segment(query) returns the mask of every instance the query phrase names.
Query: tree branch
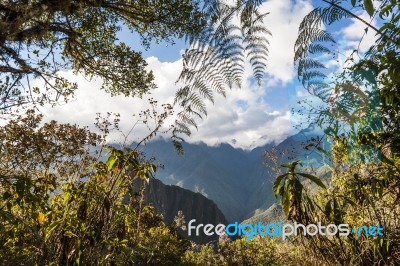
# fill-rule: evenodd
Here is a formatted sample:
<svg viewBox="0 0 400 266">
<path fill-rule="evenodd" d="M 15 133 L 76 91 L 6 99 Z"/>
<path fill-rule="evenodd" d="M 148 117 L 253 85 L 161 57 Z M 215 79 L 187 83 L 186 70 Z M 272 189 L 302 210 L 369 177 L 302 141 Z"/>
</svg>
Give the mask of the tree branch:
<svg viewBox="0 0 400 266">
<path fill-rule="evenodd" d="M 322 0 L 322 1 L 331 5 L 345 12 L 351 16 L 352 17 L 360 21 L 364 24 L 371 28 L 383 37 L 390 40 L 391 42 L 396 43 L 395 40 L 392 39 L 377 28 L 372 25 L 360 17 L 356 15 L 350 11 L 344 8 L 333 2 L 328 1 L 326 0 Z"/>
</svg>

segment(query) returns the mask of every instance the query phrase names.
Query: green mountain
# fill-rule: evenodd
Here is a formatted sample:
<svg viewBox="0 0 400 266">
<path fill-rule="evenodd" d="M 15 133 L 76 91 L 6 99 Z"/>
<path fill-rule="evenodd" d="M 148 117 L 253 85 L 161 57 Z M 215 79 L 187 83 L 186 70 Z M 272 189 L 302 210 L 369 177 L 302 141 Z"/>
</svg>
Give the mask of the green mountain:
<svg viewBox="0 0 400 266">
<path fill-rule="evenodd" d="M 264 226 L 271 223 L 277 224 L 277 223 L 281 222 L 285 223 L 286 219 L 283 213 L 281 206 L 275 203 L 274 203 L 266 210 L 262 212 L 258 213 L 251 217 L 241 222 L 243 223 L 240 224 L 255 224 L 259 222 L 261 222 Z"/>
<path fill-rule="evenodd" d="M 145 182 L 144 197 L 144 203 L 153 206 L 156 213 L 161 214 L 166 224 L 173 225 L 175 218 L 181 210 L 184 217 L 182 217 L 186 226 L 191 219 L 196 219 L 196 224 L 214 224 L 212 225 L 222 224 L 226 225 L 228 223 L 223 214 L 215 203 L 201 194 L 176 186 L 163 184 L 160 180 L 154 179 L 150 179 L 148 184 Z M 183 237 L 200 244 L 218 240 L 218 235 L 209 236 L 205 235 L 203 231 L 199 230 L 200 234 L 197 236 L 193 234 L 189 237 L 187 229 L 183 231 L 180 227 L 177 232 Z M 136 179 L 134 186 L 134 191 L 139 192 L 143 183 Z"/>
<path fill-rule="evenodd" d="M 155 156 L 157 163 L 162 164 L 164 168 L 159 168 L 155 176 L 165 184 L 174 185 L 199 193 L 212 200 L 216 203 L 229 222 L 241 221 L 267 210 L 273 203 L 277 202 L 272 189 L 272 185 L 275 175 L 270 164 L 263 164 L 264 160 L 263 153 L 271 150 L 272 145 L 268 144 L 262 147 L 258 147 L 250 151 L 235 148 L 228 144 L 221 144 L 212 148 L 203 143 L 195 144 L 183 143 L 185 154 L 181 156 L 177 154 L 172 144 L 168 141 L 157 140 L 147 144 L 143 150 L 147 157 Z M 322 161 L 321 156 L 315 152 L 308 151 L 303 148 L 308 144 L 306 140 L 316 135 L 308 128 L 288 138 L 276 146 L 277 154 L 281 154 L 284 150 L 286 155 L 278 155 L 279 164 L 286 162 L 293 157 L 317 164 Z"/>
</svg>

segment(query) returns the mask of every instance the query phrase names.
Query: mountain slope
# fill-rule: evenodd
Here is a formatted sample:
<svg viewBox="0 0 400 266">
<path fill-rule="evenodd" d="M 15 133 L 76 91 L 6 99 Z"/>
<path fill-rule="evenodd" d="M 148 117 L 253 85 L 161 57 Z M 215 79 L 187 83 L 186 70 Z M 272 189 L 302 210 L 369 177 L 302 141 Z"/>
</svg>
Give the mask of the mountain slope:
<svg viewBox="0 0 400 266">
<path fill-rule="evenodd" d="M 145 203 L 154 207 L 156 213 L 163 215 L 164 220 L 169 226 L 173 223 L 175 217 L 181 210 L 185 218 L 186 224 L 192 219 L 196 219 L 196 224 L 207 224 L 209 223 L 215 225 L 221 223 L 226 225 L 227 222 L 223 214 L 214 202 L 199 193 L 195 193 L 189 190 L 176 186 L 163 184 L 160 180 L 154 179 L 150 179 L 144 190 L 144 201 Z M 197 243 L 206 243 L 212 241 L 218 240 L 218 235 L 208 236 L 204 234 L 188 236 L 187 230 L 177 230 L 181 235 Z M 134 188 L 137 193 L 140 189 L 140 183 L 137 178 Z"/>
<path fill-rule="evenodd" d="M 176 185 L 202 194 L 216 203 L 229 222 L 241 221 L 263 211 L 267 210 L 276 200 L 272 190 L 272 184 L 275 178 L 271 165 L 262 164 L 264 160 L 263 153 L 272 149 L 271 144 L 255 148 L 251 152 L 233 148 L 230 144 L 221 144 L 215 147 L 210 147 L 203 143 L 197 144 L 182 143 L 186 154 L 182 156 L 177 154 L 170 142 L 159 140 L 148 143 L 142 150 L 148 157 L 154 156 L 157 162 L 165 166 L 157 171 L 156 177 L 166 184 Z M 312 130 L 302 130 L 297 134 L 288 138 L 276 146 L 278 154 L 287 151 L 285 155 L 278 155 L 278 164 L 281 164 L 291 159 L 290 157 L 316 162 L 321 162 L 321 156 L 314 152 L 304 150 L 306 139 L 314 136 Z"/>
</svg>

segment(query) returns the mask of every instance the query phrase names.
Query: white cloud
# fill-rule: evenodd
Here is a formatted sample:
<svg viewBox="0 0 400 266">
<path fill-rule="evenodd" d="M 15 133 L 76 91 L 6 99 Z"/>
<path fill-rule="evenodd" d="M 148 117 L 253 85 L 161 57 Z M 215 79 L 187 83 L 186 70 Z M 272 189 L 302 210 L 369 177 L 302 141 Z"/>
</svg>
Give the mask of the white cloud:
<svg viewBox="0 0 400 266">
<path fill-rule="evenodd" d="M 353 51 L 351 50 L 358 49 L 360 53 L 364 53 L 375 43 L 377 38 L 376 33 L 373 29 L 369 28 L 365 24 L 358 20 L 352 17 L 351 23 L 341 29 L 339 33 L 342 38 L 341 43 L 344 49 Z M 376 19 L 371 20 L 370 16 L 365 11 L 355 14 L 364 20 L 368 22 L 373 26 L 377 26 L 377 22 Z"/>
<path fill-rule="evenodd" d="M 278 110 L 273 110 L 264 99 L 268 98 L 267 94 L 274 90 L 272 86 L 279 84 L 284 85 L 296 76 L 293 68 L 294 46 L 298 31 L 298 27 L 302 19 L 312 8 L 310 1 L 270 0 L 263 5 L 262 12 L 269 12 L 264 21 L 273 35 L 270 39 L 270 50 L 268 62 L 268 76 L 264 85 L 259 87 L 254 85 L 247 79 L 242 89 L 234 89 L 228 92 L 226 99 L 221 96 L 216 96 L 214 105 L 207 103 L 208 116 L 203 120 L 199 121 L 199 131 L 194 130 L 191 137 L 185 139 L 190 142 L 202 141 L 211 145 L 236 139 L 235 146 L 245 148 L 257 146 L 274 141 L 279 142 L 292 133 L 289 110 L 282 108 Z M 82 76 L 74 77 L 69 71 L 65 75 L 79 83 L 80 88 L 76 94 L 76 100 L 62 106 L 42 108 L 47 120 L 54 119 L 62 122 L 77 123 L 81 125 L 93 125 L 96 113 L 117 112 L 121 114 L 121 128 L 126 134 L 136 122 L 136 118 L 131 115 L 149 107 L 146 100 L 127 98 L 121 96 L 113 97 L 103 91 L 100 91 L 101 81 L 87 81 Z M 157 88 L 147 97 L 152 97 L 159 102 L 159 106 L 163 103 L 172 103 L 178 85 L 175 84 L 181 70 L 181 60 L 173 62 L 161 62 L 155 57 L 147 57 L 148 67 L 154 71 Z M 143 126 L 137 126 L 134 131 L 136 137 L 129 139 L 129 141 L 137 141 L 148 132 Z M 112 142 L 121 138 L 117 133 L 111 136 Z M 252 75 L 248 64 L 245 72 L 248 77 Z M 288 99 L 280 99 L 283 107 Z M 172 123 L 173 118 L 167 122 Z"/>
<path fill-rule="evenodd" d="M 272 37 L 269 38 L 270 42 L 268 64 L 268 76 L 267 85 L 274 85 L 280 82 L 286 83 L 295 77 L 295 72 L 293 66 L 294 50 L 294 46 L 298 33 L 299 26 L 304 16 L 310 12 L 313 8 L 310 1 L 299 0 L 294 2 L 290 0 L 270 0 L 265 3 L 261 9 L 262 12 L 271 12 L 264 18 L 264 23 L 272 33 Z"/>
<path fill-rule="evenodd" d="M 258 146 L 273 141 L 280 141 L 290 133 L 290 126 L 289 115 L 287 111 L 281 111 L 271 110 L 262 99 L 265 93 L 265 88 L 247 85 L 240 89 L 234 89 L 228 92 L 226 99 L 219 95 L 215 97 L 215 104 L 207 103 L 208 116 L 203 120 L 199 121 L 199 131 L 193 130 L 193 135 L 185 141 L 194 142 L 202 141 L 210 145 L 214 145 L 223 142 L 228 142 L 232 139 L 238 140 L 236 146 L 244 148 Z M 81 76 L 75 76 L 70 72 L 64 72 L 64 76 L 77 82 L 79 86 L 73 101 L 59 106 L 42 108 L 46 121 L 55 120 L 65 123 L 74 123 L 86 126 L 94 130 L 94 125 L 96 113 L 116 112 L 121 115 L 120 129 L 126 134 L 138 119 L 131 116 L 150 107 L 145 99 L 131 98 L 120 96 L 112 97 L 104 91 L 100 90 L 101 80 L 94 80 L 90 81 Z M 177 88 L 175 82 L 181 70 L 181 61 L 171 62 L 161 62 L 156 58 L 152 57 L 147 59 L 150 69 L 153 69 L 156 79 L 157 88 L 146 98 L 153 97 L 160 105 L 164 103 L 173 103 L 174 94 Z M 129 142 L 139 140 L 149 132 L 144 126 L 139 124 L 135 128 L 133 137 L 129 138 Z M 114 132 L 108 139 L 112 142 L 120 142 L 122 137 L 118 132 Z M 239 102 L 246 101 L 246 108 L 241 108 Z M 167 125 L 173 123 L 172 118 L 167 121 L 165 129 L 168 129 Z"/>
<path fill-rule="evenodd" d="M 239 98 L 234 92 L 228 95 L 226 100 L 221 97 L 217 97 L 214 107 L 208 107 L 210 115 L 200 123 L 198 131 L 194 132 L 191 141 L 205 141 L 210 145 L 226 142 L 230 142 L 233 138 L 238 141 L 233 146 L 244 148 L 249 148 L 262 145 L 274 141 L 280 142 L 291 133 L 290 115 L 288 111 L 273 111 L 269 112 L 266 110 L 270 109 L 266 103 L 262 102 L 257 102 L 257 98 L 249 101 L 249 106 L 244 110 L 239 107 L 236 102 Z M 249 92 L 248 98 L 257 94 Z"/>
<path fill-rule="evenodd" d="M 74 123 L 85 126 L 89 126 L 90 130 L 95 130 L 94 124 L 97 113 L 101 113 L 104 117 L 107 112 L 119 113 L 121 116 L 120 128 L 124 134 L 128 133 L 138 120 L 138 115 L 140 111 L 145 110 L 151 107 L 148 101 L 149 98 L 153 98 L 158 101 L 158 111 L 163 111 L 161 105 L 165 103 L 172 104 L 176 87 L 175 82 L 181 70 L 181 61 L 161 63 L 158 59 L 151 57 L 147 59 L 149 65 L 149 69 L 154 69 L 155 73 L 155 82 L 158 87 L 150 92 L 152 93 L 142 98 L 131 98 L 120 96 L 111 97 L 111 95 L 100 89 L 101 85 L 101 80 L 88 80 L 80 75 L 76 76 L 69 72 L 63 73 L 63 76 L 78 83 L 79 88 L 76 92 L 74 99 L 66 104 L 54 107 L 47 106 L 41 109 L 45 116 L 45 121 L 54 120 L 66 123 Z M 127 142 L 138 141 L 148 134 L 149 130 L 140 122 L 135 125 L 134 133 Z M 109 137 L 109 141 L 114 142 L 121 142 L 122 135 L 116 131 Z M 165 122 L 172 123 L 171 118 Z M 149 124 L 154 126 L 155 123 Z"/>
<path fill-rule="evenodd" d="M 302 86 L 297 86 L 295 89 L 296 92 L 296 96 L 299 98 L 308 97 L 312 95 Z"/>
</svg>

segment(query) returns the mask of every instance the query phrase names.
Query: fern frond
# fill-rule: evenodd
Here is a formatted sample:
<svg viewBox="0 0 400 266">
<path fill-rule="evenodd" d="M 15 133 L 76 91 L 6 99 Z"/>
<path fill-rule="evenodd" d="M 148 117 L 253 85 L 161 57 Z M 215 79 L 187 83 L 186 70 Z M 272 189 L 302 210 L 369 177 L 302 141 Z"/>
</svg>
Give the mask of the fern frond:
<svg viewBox="0 0 400 266">
<path fill-rule="evenodd" d="M 183 134 L 189 136 L 191 135 L 191 131 L 189 127 L 183 122 L 179 120 L 175 120 L 174 128 L 173 133 L 173 138 L 177 138 L 179 134 Z"/>
<path fill-rule="evenodd" d="M 298 62 L 298 75 L 299 77 L 304 75 L 311 69 L 315 69 L 322 68 L 322 69 L 326 68 L 324 64 L 319 61 L 315 59 L 309 58 L 301 58 Z"/>
<path fill-rule="evenodd" d="M 187 113 L 179 113 L 178 116 L 179 120 L 183 122 L 185 124 L 187 124 L 196 128 L 197 130 L 197 125 L 194 119 Z"/>
<path fill-rule="evenodd" d="M 199 92 L 201 97 L 206 99 L 213 103 L 214 103 L 214 97 L 211 89 L 203 82 L 199 80 L 197 81 L 193 85 Z"/>
<path fill-rule="evenodd" d="M 236 86 L 240 87 L 243 80 L 245 63 L 247 59 L 252 67 L 254 77 L 260 85 L 267 66 L 268 46 L 268 38 L 271 34 L 263 23 L 263 18 L 268 14 L 260 14 L 258 9 L 263 0 L 239 0 L 233 5 L 228 4 L 224 1 L 214 0 L 206 0 L 203 7 L 209 23 L 201 33 L 195 36 L 189 36 L 190 47 L 185 52 L 183 56 L 183 69 L 178 80 L 185 85 L 177 91 L 175 98 L 175 104 L 179 104 L 183 109 L 178 115 L 173 132 L 174 139 L 179 141 L 175 134 L 183 134 L 190 135 L 190 126 L 197 128 L 196 121 L 190 116 L 194 115 L 199 118 L 207 114 L 205 100 L 214 101 L 214 92 L 224 96 L 227 89 Z M 235 17 L 239 17 L 239 26 L 235 21 Z"/>
<path fill-rule="evenodd" d="M 298 37 L 295 43 L 295 54 L 294 59 L 296 67 L 297 65 L 298 76 L 307 90 L 313 94 L 322 97 L 326 97 L 328 85 L 324 81 L 326 75 L 324 74 L 325 66 L 320 60 L 319 55 L 324 53 L 328 54 L 333 52 L 330 47 L 334 47 L 336 43 L 332 35 L 327 32 L 323 27 L 325 25 L 330 25 L 345 18 L 351 17 L 348 13 L 334 5 L 328 5 L 330 6 L 316 8 L 306 15 L 300 25 Z"/>
<path fill-rule="evenodd" d="M 310 44 L 308 48 L 308 52 L 312 54 L 323 53 L 327 53 L 331 52 L 331 50 L 325 46 L 321 44 L 317 43 L 314 43 Z"/>
</svg>

